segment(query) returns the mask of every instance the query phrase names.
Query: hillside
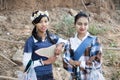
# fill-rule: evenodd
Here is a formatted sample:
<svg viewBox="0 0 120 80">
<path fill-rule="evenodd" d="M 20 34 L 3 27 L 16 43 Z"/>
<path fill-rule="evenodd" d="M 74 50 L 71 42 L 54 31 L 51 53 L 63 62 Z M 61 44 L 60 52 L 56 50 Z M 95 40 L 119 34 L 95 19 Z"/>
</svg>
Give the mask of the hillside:
<svg viewBox="0 0 120 80">
<path fill-rule="evenodd" d="M 31 23 L 30 17 L 32 12 L 36 10 L 46 10 L 50 13 L 51 23 L 51 28 L 50 30 L 54 33 L 66 39 L 74 33 L 68 30 L 70 29 L 71 30 L 73 25 L 68 23 L 73 21 L 72 20 L 72 16 L 68 13 L 71 8 L 78 12 L 78 11 L 83 10 L 88 11 L 91 15 L 91 24 L 90 24 L 93 28 L 91 29 L 94 34 L 100 37 L 101 41 L 103 45 L 103 54 L 104 52 L 103 61 L 103 67 L 104 75 L 106 78 L 106 80 L 120 80 L 120 52 L 120 0 L 69 0 L 69 3 L 68 0 L 0 0 L 0 45 L 1 43 L 0 50 L 0 80 L 15 80 L 17 77 L 18 73 L 22 73 L 20 72 L 23 71 L 23 67 L 21 62 L 22 60 L 22 56 L 24 43 L 25 41 L 31 33 L 33 26 Z M 56 80 L 67 80 L 69 75 L 66 71 L 62 69 L 61 57 L 60 56 L 58 60 L 54 65 L 54 73 Z"/>
</svg>

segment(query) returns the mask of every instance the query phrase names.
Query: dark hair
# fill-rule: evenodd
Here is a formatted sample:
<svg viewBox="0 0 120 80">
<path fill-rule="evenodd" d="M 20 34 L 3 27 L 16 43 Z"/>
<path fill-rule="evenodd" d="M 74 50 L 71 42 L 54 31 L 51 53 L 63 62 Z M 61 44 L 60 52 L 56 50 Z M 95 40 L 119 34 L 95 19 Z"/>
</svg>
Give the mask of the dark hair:
<svg viewBox="0 0 120 80">
<path fill-rule="evenodd" d="M 39 41 L 41 41 L 41 38 L 37 35 L 36 28 L 35 26 L 32 32 L 32 34 L 36 40 L 37 39 Z M 53 44 L 57 43 L 55 41 L 51 39 L 50 34 L 50 33 L 47 29 L 46 32 L 48 38 L 52 44 Z"/>
<path fill-rule="evenodd" d="M 39 23 L 40 21 L 43 17 L 47 17 L 47 18 L 49 22 L 49 17 L 48 16 L 44 14 L 42 16 L 41 14 L 36 18 L 32 21 L 32 23 L 33 25 Z M 32 17 L 33 16 L 39 12 L 37 11 L 36 11 L 32 13 Z"/>
<path fill-rule="evenodd" d="M 88 22 L 89 20 L 89 18 L 90 14 L 89 16 L 86 12 L 81 11 L 75 16 L 74 23 L 75 25 L 77 21 L 80 17 L 84 17 L 88 18 Z"/>
<path fill-rule="evenodd" d="M 35 38 L 36 39 L 38 40 L 37 29 L 36 31 L 36 26 L 35 26 L 32 31 L 32 34 Z"/>
</svg>

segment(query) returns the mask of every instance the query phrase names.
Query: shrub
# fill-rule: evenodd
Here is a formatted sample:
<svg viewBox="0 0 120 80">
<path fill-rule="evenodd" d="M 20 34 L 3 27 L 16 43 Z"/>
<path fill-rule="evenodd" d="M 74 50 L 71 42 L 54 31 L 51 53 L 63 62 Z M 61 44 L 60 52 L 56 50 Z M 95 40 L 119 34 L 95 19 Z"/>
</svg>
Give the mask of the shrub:
<svg viewBox="0 0 120 80">
<path fill-rule="evenodd" d="M 73 17 L 69 15 L 64 15 L 61 21 L 55 25 L 56 31 L 57 33 L 62 34 L 68 37 L 74 36 L 73 35 L 75 31 L 74 26 L 73 28 L 74 24 L 73 26 L 74 17 Z"/>
</svg>

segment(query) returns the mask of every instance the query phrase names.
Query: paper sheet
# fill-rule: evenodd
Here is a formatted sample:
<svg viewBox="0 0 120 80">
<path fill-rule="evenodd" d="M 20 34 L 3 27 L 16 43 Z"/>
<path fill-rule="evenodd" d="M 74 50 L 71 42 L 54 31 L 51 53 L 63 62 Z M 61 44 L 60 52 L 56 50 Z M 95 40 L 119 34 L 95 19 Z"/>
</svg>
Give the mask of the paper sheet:
<svg viewBox="0 0 120 80">
<path fill-rule="evenodd" d="M 52 46 L 46 48 L 42 48 L 35 51 L 35 53 L 41 56 L 49 57 L 54 56 L 54 52 L 56 47 L 56 45 L 52 45 Z"/>
</svg>

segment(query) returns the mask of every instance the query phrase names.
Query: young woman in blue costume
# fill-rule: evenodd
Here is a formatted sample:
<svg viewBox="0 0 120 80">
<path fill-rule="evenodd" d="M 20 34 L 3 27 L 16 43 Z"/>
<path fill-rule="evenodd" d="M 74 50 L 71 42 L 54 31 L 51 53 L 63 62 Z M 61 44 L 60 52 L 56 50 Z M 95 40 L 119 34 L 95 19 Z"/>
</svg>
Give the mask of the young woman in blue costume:
<svg viewBox="0 0 120 80">
<path fill-rule="evenodd" d="M 81 11 L 75 16 L 74 23 L 76 29 L 76 33 L 75 36 L 70 38 L 68 42 L 68 45 L 66 47 L 66 51 L 63 57 L 64 59 L 64 61 L 67 65 L 63 67 L 65 68 L 70 72 L 71 76 L 71 80 L 100 80 L 95 78 L 93 79 L 90 78 L 93 77 L 89 75 L 91 75 L 91 72 L 94 66 L 101 74 L 101 64 L 102 50 L 101 45 L 97 37 L 96 36 L 92 36 L 88 31 L 89 25 L 89 15 L 86 13 L 82 11 Z"/>
<path fill-rule="evenodd" d="M 33 13 L 31 19 L 32 19 L 32 23 L 34 26 L 32 33 L 32 34 L 27 40 L 25 44 L 24 50 L 23 63 L 25 67 L 26 67 L 29 61 L 30 60 L 34 61 L 34 65 L 33 63 L 35 71 L 36 72 L 37 80 L 54 80 L 52 69 L 52 62 L 53 64 L 56 60 L 57 58 L 57 54 L 58 56 L 61 52 L 65 42 L 65 40 L 64 40 L 53 34 L 52 34 L 48 31 L 49 25 L 49 15 L 47 11 L 36 11 L 34 12 Z M 57 45 L 55 51 L 55 55 L 51 57 L 47 58 L 47 57 L 37 55 L 35 52 L 36 50 L 49 47 L 53 45 L 54 44 L 56 44 Z"/>
</svg>

